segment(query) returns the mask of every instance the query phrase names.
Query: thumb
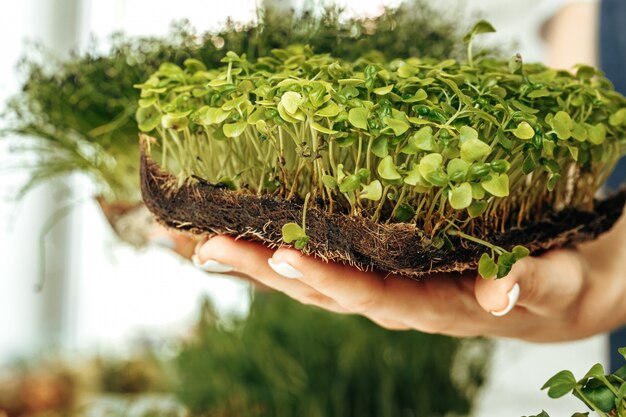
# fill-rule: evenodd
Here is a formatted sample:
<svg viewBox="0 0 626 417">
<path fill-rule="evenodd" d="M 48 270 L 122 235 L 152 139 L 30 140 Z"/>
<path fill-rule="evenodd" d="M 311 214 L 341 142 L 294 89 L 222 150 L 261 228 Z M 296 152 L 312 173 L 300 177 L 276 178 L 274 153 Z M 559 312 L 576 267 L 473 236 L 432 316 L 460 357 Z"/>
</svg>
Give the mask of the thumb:
<svg viewBox="0 0 626 417">
<path fill-rule="evenodd" d="M 480 306 L 487 311 L 497 316 L 505 315 L 516 306 L 521 306 L 536 314 L 544 316 L 559 316 L 566 312 L 578 297 L 582 289 L 584 281 L 584 269 L 581 256 L 577 251 L 569 249 L 550 251 L 539 257 L 527 257 L 515 263 L 507 276 L 497 280 L 485 280 L 478 275 L 474 288 L 476 298 Z"/>
</svg>

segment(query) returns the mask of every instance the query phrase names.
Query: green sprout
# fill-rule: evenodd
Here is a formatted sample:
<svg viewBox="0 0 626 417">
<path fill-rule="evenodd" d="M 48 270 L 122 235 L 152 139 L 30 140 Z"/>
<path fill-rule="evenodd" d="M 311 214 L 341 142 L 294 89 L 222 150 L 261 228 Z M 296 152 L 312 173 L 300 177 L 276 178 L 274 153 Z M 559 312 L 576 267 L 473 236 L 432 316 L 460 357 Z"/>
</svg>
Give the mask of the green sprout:
<svg viewBox="0 0 626 417">
<path fill-rule="evenodd" d="M 601 417 L 615 416 L 620 417 L 626 417 L 626 364 L 613 373 L 607 375 L 601 363 L 596 363 L 581 379 L 577 380 L 572 372 L 568 370 L 560 371 L 548 380 L 541 389 L 547 389 L 548 396 L 552 398 L 560 398 L 571 393 L 584 403 L 587 407 Z M 626 346 L 617 350 L 626 360 Z M 576 413 L 571 417 L 588 416 L 588 413 Z M 549 417 L 549 415 L 544 411 L 535 417 Z"/>
<path fill-rule="evenodd" d="M 228 177 L 238 192 L 265 195 L 302 202 L 307 195 L 314 206 L 326 213 L 359 216 L 381 223 L 402 222 L 412 224 L 438 248 L 452 249 L 449 235 L 462 245 L 471 242 L 491 249 L 480 259 L 479 270 L 485 278 L 505 276 L 516 261 L 529 254 L 527 248 L 501 248 L 488 243 L 493 233 L 544 219 L 546 214 L 566 207 L 593 210 L 593 197 L 623 152 L 626 136 L 626 101 L 598 71 L 582 65 L 573 73 L 551 69 L 539 64 L 525 64 L 517 55 L 512 62 L 471 55 L 471 42 L 476 34 L 490 31 L 483 21 L 470 32 L 467 62 L 417 57 L 383 60 L 368 56 L 351 61 L 314 53 L 308 46 L 296 45 L 273 51 L 271 55 L 254 60 L 229 51 L 221 68 L 207 69 L 187 63 L 182 67 L 165 63 L 142 85 L 138 120 L 151 119 L 155 128 L 143 130 L 158 136 L 161 163 L 183 183 L 197 176 L 213 183 Z"/>
</svg>

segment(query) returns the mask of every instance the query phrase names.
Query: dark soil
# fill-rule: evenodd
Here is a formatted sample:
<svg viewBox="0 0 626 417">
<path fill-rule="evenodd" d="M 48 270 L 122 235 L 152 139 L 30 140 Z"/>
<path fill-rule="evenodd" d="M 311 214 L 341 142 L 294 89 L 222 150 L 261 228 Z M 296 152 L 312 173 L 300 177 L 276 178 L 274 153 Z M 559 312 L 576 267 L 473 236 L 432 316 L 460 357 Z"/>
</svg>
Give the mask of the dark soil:
<svg viewBox="0 0 626 417">
<path fill-rule="evenodd" d="M 238 193 L 201 181 L 185 184 L 179 188 L 174 176 L 162 170 L 149 156 L 141 154 L 141 184 L 144 201 L 160 222 L 168 227 L 197 234 L 224 234 L 260 242 L 272 247 L 282 246 L 281 231 L 283 224 L 290 222 L 302 223 L 302 206 L 294 202 L 270 197 Z M 305 252 L 329 261 L 341 261 L 365 270 L 377 269 L 416 277 L 427 273 L 461 271 L 475 269 L 478 258 L 486 250 L 483 246 L 451 237 L 454 250 L 436 250 L 415 225 L 403 223 L 377 224 L 365 218 L 338 214 L 330 215 L 314 207 L 307 210 L 306 223 L 310 239 Z M 511 228 L 502 233 L 496 231 L 482 238 L 508 250 L 516 245 L 523 245 L 535 253 L 554 248 L 574 245 L 592 239 L 609 230 L 621 215 L 626 199 L 624 190 L 605 200 L 595 202 L 594 212 L 566 209 L 548 214 L 545 220 Z"/>
</svg>

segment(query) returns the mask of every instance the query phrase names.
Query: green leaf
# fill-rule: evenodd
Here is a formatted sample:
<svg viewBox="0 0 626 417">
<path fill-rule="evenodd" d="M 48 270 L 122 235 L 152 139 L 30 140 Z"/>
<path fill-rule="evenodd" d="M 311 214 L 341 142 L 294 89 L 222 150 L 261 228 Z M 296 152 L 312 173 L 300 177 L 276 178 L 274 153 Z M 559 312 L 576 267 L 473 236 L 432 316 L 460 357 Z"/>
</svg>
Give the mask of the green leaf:
<svg viewBox="0 0 626 417">
<path fill-rule="evenodd" d="M 390 93 L 393 89 L 394 85 L 393 84 L 382 87 L 376 88 L 372 91 L 376 94 L 379 95 L 385 95 Z"/>
<path fill-rule="evenodd" d="M 593 378 L 591 377 L 600 379 L 604 378 L 605 374 L 604 368 L 603 368 L 602 364 L 596 362 L 595 366 L 594 364 L 582 379 Z"/>
<path fill-rule="evenodd" d="M 373 140 L 371 149 L 372 153 L 376 156 L 380 158 L 384 158 L 385 157 L 389 154 L 388 151 L 388 141 L 387 137 L 381 136 Z"/>
<path fill-rule="evenodd" d="M 609 117 L 609 124 L 614 127 L 620 126 L 626 124 L 626 107 L 620 109 Z"/>
<path fill-rule="evenodd" d="M 296 92 L 288 91 L 282 95 L 280 102 L 284 108 L 290 115 L 294 115 L 298 111 L 299 107 L 303 102 L 302 95 Z"/>
<path fill-rule="evenodd" d="M 394 218 L 397 222 L 405 222 L 410 220 L 414 217 L 415 213 L 414 209 L 409 205 L 405 204 L 401 204 L 396 211 Z"/>
<path fill-rule="evenodd" d="M 404 179 L 404 183 L 413 186 L 417 192 L 426 192 L 431 188 L 431 184 L 427 182 L 419 172 L 419 167 L 417 164 L 408 174 Z"/>
<path fill-rule="evenodd" d="M 315 122 L 314 121 L 311 125 L 312 128 L 317 131 L 326 134 L 334 134 L 338 133 L 338 131 L 325 127 Z"/>
<path fill-rule="evenodd" d="M 487 208 L 488 206 L 487 202 L 483 201 L 478 201 L 474 200 L 471 205 L 467 208 L 468 214 L 469 214 L 471 218 L 475 218 L 483 214 Z M 474 189 L 474 187 L 471 188 Z"/>
<path fill-rule="evenodd" d="M 472 202 L 472 186 L 468 183 L 463 183 L 457 187 L 453 186 L 449 191 L 449 196 L 448 196 L 451 207 L 456 210 L 460 210 L 469 207 Z"/>
<path fill-rule="evenodd" d="M 485 195 L 485 191 L 480 184 L 474 183 L 472 183 L 472 194 L 474 199 L 477 200 L 483 199 Z"/>
<path fill-rule="evenodd" d="M 407 99 L 403 99 L 402 101 L 406 103 L 413 103 L 424 100 L 428 97 L 428 95 L 424 89 L 420 88 L 416 92 L 413 96 Z"/>
<path fill-rule="evenodd" d="M 491 147 L 487 144 L 478 139 L 469 139 L 461 144 L 461 149 L 460 154 L 461 158 L 469 162 L 472 162 L 478 160 L 487 155 L 491 152 Z"/>
<path fill-rule="evenodd" d="M 535 133 L 533 129 L 528 122 L 524 121 L 522 121 L 513 132 L 513 133 L 516 137 L 520 139 L 527 140 L 531 139 L 534 135 Z"/>
<path fill-rule="evenodd" d="M 408 142 L 409 146 L 417 151 L 418 150 L 427 151 L 431 152 L 436 150 L 436 146 L 435 142 L 433 138 L 433 131 L 430 126 L 426 126 L 421 128 L 410 138 Z"/>
<path fill-rule="evenodd" d="M 494 279 L 496 276 L 498 271 L 498 267 L 491 256 L 487 253 L 483 253 L 479 260 L 478 267 L 478 271 L 480 275 L 483 279 Z"/>
<path fill-rule="evenodd" d="M 605 142 L 606 136 L 606 128 L 603 123 L 599 123 L 588 127 L 588 139 L 592 144 L 599 145 Z"/>
<path fill-rule="evenodd" d="M 296 240 L 307 236 L 303 228 L 299 225 L 295 223 L 286 223 L 282 228 L 282 238 L 285 243 L 290 243 Z"/>
<path fill-rule="evenodd" d="M 176 114 L 166 114 L 161 117 L 161 126 L 166 129 L 182 130 L 189 125 L 189 121 L 187 116 L 183 116 Z"/>
<path fill-rule="evenodd" d="M 294 242 L 294 246 L 296 249 L 301 250 L 306 246 L 310 238 L 306 235 L 299 238 Z"/>
<path fill-rule="evenodd" d="M 462 144 L 471 139 L 478 139 L 478 132 L 473 128 L 469 126 L 462 126 L 459 130 L 460 135 L 459 139 Z"/>
<path fill-rule="evenodd" d="M 257 123 L 261 121 L 265 122 L 264 118 L 265 116 L 265 110 L 262 108 L 257 108 L 255 111 L 249 114 L 246 120 L 250 124 L 256 125 Z"/>
<path fill-rule="evenodd" d="M 577 77 L 582 79 L 587 80 L 591 79 L 595 74 L 596 76 L 596 69 L 588 65 L 581 65 L 583 64 L 579 65 L 577 69 L 576 74 Z"/>
<path fill-rule="evenodd" d="M 433 154 L 428 154 L 422 157 L 419 163 L 419 171 L 423 178 L 427 178 L 428 174 L 430 174 L 440 169 L 443 162 L 443 158 L 441 154 L 435 153 L 431 153 Z"/>
<path fill-rule="evenodd" d="M 139 108 L 136 113 L 136 120 L 138 124 L 138 128 L 143 132 L 150 132 L 160 125 L 162 116 L 158 109 L 154 107 L 148 107 L 144 108 Z"/>
<path fill-rule="evenodd" d="M 548 395 L 552 398 L 559 398 L 573 391 L 576 386 L 577 382 L 574 376 L 571 371 L 565 370 L 559 372 L 552 377 L 545 383 L 541 389 L 543 390 L 547 388 L 548 390 Z"/>
<path fill-rule="evenodd" d="M 527 97 L 532 98 L 538 98 L 550 96 L 550 91 L 546 89 L 540 89 L 530 92 L 527 96 Z"/>
<path fill-rule="evenodd" d="M 509 195 L 509 177 L 505 172 L 500 174 L 493 174 L 490 179 L 481 182 L 481 186 L 488 192 L 494 196 L 499 197 L 505 197 Z"/>
<path fill-rule="evenodd" d="M 405 121 L 390 117 L 385 117 L 383 120 L 385 124 L 391 128 L 393 130 L 394 134 L 398 136 L 403 134 L 404 133 L 409 129 L 410 125 L 406 122 Z"/>
<path fill-rule="evenodd" d="M 558 182 L 560 179 L 561 175 L 557 173 L 553 174 L 551 174 L 548 179 L 547 188 L 549 191 L 553 191 L 558 183 Z"/>
<path fill-rule="evenodd" d="M 333 117 L 337 116 L 340 112 L 341 110 L 339 106 L 334 102 L 331 102 L 328 104 L 323 108 L 319 110 L 315 113 L 316 116 L 325 117 Z"/>
<path fill-rule="evenodd" d="M 618 349 L 618 353 L 622 355 L 624 358 L 625 360 L 626 358 L 626 347 L 622 347 Z"/>
<path fill-rule="evenodd" d="M 367 108 L 351 108 L 348 114 L 348 119 L 351 124 L 355 127 L 364 130 L 368 130 L 367 118 L 368 120 L 369 111 Z"/>
<path fill-rule="evenodd" d="M 336 189 L 338 185 L 336 180 L 335 179 L 335 178 L 330 175 L 323 175 L 322 177 L 322 181 L 325 186 L 331 189 Z"/>
<path fill-rule="evenodd" d="M 512 252 L 516 260 L 519 260 L 524 258 L 528 256 L 530 253 L 529 249 L 523 246 L 517 245 L 512 250 Z"/>
<path fill-rule="evenodd" d="M 497 278 L 502 278 L 508 275 L 512 267 L 516 261 L 515 255 L 510 252 L 505 252 L 500 254 L 498 258 L 498 263 L 497 261 L 498 269 Z"/>
<path fill-rule="evenodd" d="M 281 118 L 287 122 L 292 123 L 298 123 L 299 121 L 303 121 L 305 118 L 302 112 L 298 111 L 293 114 L 289 114 L 282 103 L 282 102 L 277 105 L 277 110 Z"/>
<path fill-rule="evenodd" d="M 367 185 L 363 185 L 363 191 L 359 194 L 359 198 L 364 199 L 375 201 L 379 201 L 382 197 L 382 189 L 383 191 L 382 185 L 379 180 L 375 180 Z"/>
<path fill-rule="evenodd" d="M 551 121 L 551 125 L 555 132 L 556 132 L 559 139 L 563 140 L 567 139 L 571 137 L 571 130 L 574 126 L 573 122 L 569 114 L 563 111 L 558 111 Z"/>
<path fill-rule="evenodd" d="M 463 181 L 467 174 L 468 170 L 471 164 L 459 158 L 454 158 L 448 162 L 446 171 L 449 177 L 455 181 Z"/>
<path fill-rule="evenodd" d="M 347 176 L 343 179 L 339 185 L 339 191 L 343 193 L 345 193 L 357 190 L 360 185 L 360 179 L 358 175 L 353 174 Z"/>
<path fill-rule="evenodd" d="M 587 130 L 583 124 L 581 123 L 574 123 L 574 126 L 571 133 L 573 138 L 580 142 L 584 141 L 588 138 L 588 134 Z"/>
<path fill-rule="evenodd" d="M 355 86 L 360 85 L 365 83 L 365 80 L 356 78 L 349 78 L 347 79 L 342 79 L 338 80 L 338 82 L 340 85 L 344 85 Z"/>
<path fill-rule="evenodd" d="M 157 96 L 153 96 L 151 97 L 143 98 L 139 99 L 138 104 L 139 107 L 142 108 L 146 108 L 151 106 L 157 102 Z"/>
<path fill-rule="evenodd" d="M 510 163 L 506 160 L 504 160 L 498 159 L 500 160 L 495 160 L 490 163 L 490 167 L 494 172 L 499 173 L 503 173 L 508 171 L 510 167 Z"/>
<path fill-rule="evenodd" d="M 242 122 L 231 123 L 227 123 L 223 125 L 223 131 L 226 136 L 232 138 L 240 136 L 245 130 L 247 126 L 248 125 L 246 121 L 242 121 Z"/>
<path fill-rule="evenodd" d="M 407 64 L 400 66 L 397 71 L 399 77 L 402 78 L 408 78 L 413 76 L 418 72 L 418 68 L 408 64 Z"/>
<path fill-rule="evenodd" d="M 449 184 L 449 180 L 448 176 L 444 173 L 440 171 L 436 171 L 430 173 L 425 176 L 425 179 L 430 183 L 436 186 L 443 187 Z"/>
<path fill-rule="evenodd" d="M 587 397 L 589 401 L 593 403 L 597 408 L 606 413 L 609 412 L 615 408 L 615 403 L 616 397 L 612 391 L 608 387 L 604 385 L 600 385 L 596 386 L 586 386 L 581 389 L 582 393 Z"/>
<path fill-rule="evenodd" d="M 220 108 L 207 108 L 207 109 L 202 116 L 200 122 L 207 125 L 215 124 L 219 124 L 228 118 L 231 113 L 230 111 L 226 111 Z"/>
<path fill-rule="evenodd" d="M 481 20 L 476 23 L 469 33 L 466 34 L 464 38 L 463 37 L 464 42 L 467 42 L 473 38 L 476 34 L 491 33 L 496 32 L 495 28 L 486 20 Z"/>
<path fill-rule="evenodd" d="M 523 61 L 521 56 L 518 52 L 518 54 L 516 54 L 509 60 L 508 65 L 509 71 L 514 74 L 519 72 L 518 71 L 522 68 L 523 64 Z"/>
<path fill-rule="evenodd" d="M 388 180 L 396 180 L 402 178 L 397 169 L 392 156 L 388 155 L 382 159 L 378 165 L 377 171 L 381 178 Z"/>
</svg>

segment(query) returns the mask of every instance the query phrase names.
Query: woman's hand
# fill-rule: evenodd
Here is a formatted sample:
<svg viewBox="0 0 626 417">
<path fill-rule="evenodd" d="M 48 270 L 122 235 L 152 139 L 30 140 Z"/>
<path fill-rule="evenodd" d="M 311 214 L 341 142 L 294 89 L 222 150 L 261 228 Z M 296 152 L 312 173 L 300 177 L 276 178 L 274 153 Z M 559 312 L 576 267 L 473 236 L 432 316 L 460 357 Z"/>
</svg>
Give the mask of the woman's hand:
<svg viewBox="0 0 626 417">
<path fill-rule="evenodd" d="M 487 281 L 473 274 L 440 274 L 427 276 L 418 281 L 403 277 L 375 272 L 363 272 L 350 267 L 313 258 L 293 249 L 272 250 L 259 244 L 219 235 L 197 246 L 195 264 L 210 272 L 233 272 L 248 276 L 265 285 L 285 293 L 302 303 L 318 306 L 335 312 L 361 314 L 384 327 L 399 330 L 413 329 L 431 333 L 440 333 L 457 336 L 472 336 L 481 335 L 509 337 L 544 342 L 577 339 L 617 327 L 626 321 L 626 223 L 621 219 L 613 230 L 597 240 L 574 249 L 555 250 L 538 257 L 530 257 L 517 262 L 509 275 L 503 279 Z"/>
</svg>

